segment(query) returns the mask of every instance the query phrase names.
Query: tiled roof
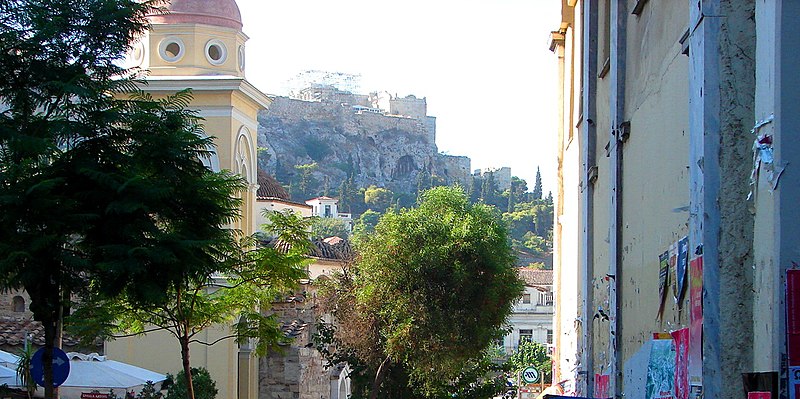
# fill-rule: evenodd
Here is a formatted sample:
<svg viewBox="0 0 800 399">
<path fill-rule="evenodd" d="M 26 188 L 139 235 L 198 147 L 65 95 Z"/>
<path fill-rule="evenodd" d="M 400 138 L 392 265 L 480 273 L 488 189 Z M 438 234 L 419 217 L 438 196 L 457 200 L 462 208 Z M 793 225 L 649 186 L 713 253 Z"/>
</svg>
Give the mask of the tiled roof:
<svg viewBox="0 0 800 399">
<path fill-rule="evenodd" d="M 296 338 L 308 327 L 308 323 L 302 320 L 298 319 L 294 319 L 283 323 L 281 329 L 284 333 L 287 338 Z"/>
<path fill-rule="evenodd" d="M 309 256 L 322 259 L 346 261 L 354 259 L 355 254 L 348 240 L 339 238 L 339 240 L 328 240 L 316 239 L 312 241 L 312 246 L 308 254 Z M 272 239 L 267 239 L 263 241 L 263 245 L 271 245 L 279 249 L 287 250 L 288 244 Z"/>
<path fill-rule="evenodd" d="M 258 169 L 258 183 L 259 187 L 257 191 L 257 198 L 276 198 L 285 200 L 289 200 L 290 196 L 287 192 L 276 179 L 261 169 Z"/>
<path fill-rule="evenodd" d="M 45 338 L 43 326 L 40 322 L 27 319 L 8 317 L 0 317 L 0 346 L 23 346 L 26 333 L 31 337 L 31 342 L 37 346 L 43 346 L 45 342 Z M 62 347 L 74 347 L 80 344 L 79 339 L 68 334 L 64 333 L 62 340 Z M 102 340 L 95 340 L 95 346 L 102 347 Z"/>
<path fill-rule="evenodd" d="M 553 270 L 545 270 L 526 267 L 521 267 L 523 268 L 518 268 L 518 275 L 524 280 L 526 285 L 531 286 L 549 285 L 553 285 Z"/>
</svg>

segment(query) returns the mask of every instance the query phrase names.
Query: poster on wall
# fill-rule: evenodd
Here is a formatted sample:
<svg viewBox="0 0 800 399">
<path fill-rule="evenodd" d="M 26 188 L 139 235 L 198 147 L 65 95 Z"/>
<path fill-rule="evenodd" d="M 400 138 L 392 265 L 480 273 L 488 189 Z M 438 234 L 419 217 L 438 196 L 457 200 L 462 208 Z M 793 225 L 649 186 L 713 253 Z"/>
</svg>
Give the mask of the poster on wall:
<svg viewBox="0 0 800 399">
<path fill-rule="evenodd" d="M 702 296 L 703 282 L 702 278 L 703 274 L 703 257 L 700 255 L 691 261 L 689 267 L 689 295 L 690 321 L 689 334 L 688 357 L 688 374 L 689 384 L 694 387 L 698 388 L 691 391 L 702 391 L 699 387 L 702 387 L 702 331 L 703 319 Z"/>
<path fill-rule="evenodd" d="M 789 367 L 800 367 L 800 269 L 791 269 L 787 270 L 786 283 L 786 323 L 788 362 Z"/>
<path fill-rule="evenodd" d="M 675 347 L 675 379 L 674 383 L 675 389 L 675 399 L 689 399 L 688 359 L 689 333 L 688 327 L 671 332 L 673 338 Z"/>
<path fill-rule="evenodd" d="M 688 237 L 684 237 L 677 243 L 677 262 L 675 268 L 675 283 L 673 286 L 674 290 L 673 295 L 679 310 L 683 308 L 683 298 L 685 294 L 687 273 L 689 260 L 689 244 Z"/>
<path fill-rule="evenodd" d="M 790 399 L 800 399 L 800 367 L 789 367 L 789 382 L 788 386 L 789 396 Z"/>
<path fill-rule="evenodd" d="M 610 375 L 604 374 L 595 374 L 594 398 L 610 398 L 609 392 L 610 382 Z"/>
<path fill-rule="evenodd" d="M 646 399 L 674 399 L 675 362 L 675 347 L 672 339 L 654 339 L 652 343 L 647 372 L 646 393 Z"/>
<path fill-rule="evenodd" d="M 659 306 L 657 316 L 659 320 L 663 318 L 663 312 L 666 300 L 668 283 L 669 283 L 669 251 L 665 251 L 664 253 L 659 256 Z"/>
</svg>

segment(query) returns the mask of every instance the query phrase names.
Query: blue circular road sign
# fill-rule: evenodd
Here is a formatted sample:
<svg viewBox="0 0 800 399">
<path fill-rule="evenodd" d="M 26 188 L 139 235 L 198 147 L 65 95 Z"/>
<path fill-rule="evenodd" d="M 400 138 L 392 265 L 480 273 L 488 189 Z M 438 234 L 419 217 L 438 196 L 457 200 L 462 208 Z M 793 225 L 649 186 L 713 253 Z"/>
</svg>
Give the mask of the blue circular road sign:
<svg viewBox="0 0 800 399">
<path fill-rule="evenodd" d="M 53 358 L 52 362 L 53 372 L 53 386 L 55 387 L 59 386 L 65 382 L 69 374 L 70 368 L 69 360 L 65 352 L 57 348 L 53 348 Z M 31 374 L 35 382 L 44 388 L 44 367 L 42 359 L 44 352 L 44 348 L 41 348 L 36 351 L 31 360 Z"/>
</svg>

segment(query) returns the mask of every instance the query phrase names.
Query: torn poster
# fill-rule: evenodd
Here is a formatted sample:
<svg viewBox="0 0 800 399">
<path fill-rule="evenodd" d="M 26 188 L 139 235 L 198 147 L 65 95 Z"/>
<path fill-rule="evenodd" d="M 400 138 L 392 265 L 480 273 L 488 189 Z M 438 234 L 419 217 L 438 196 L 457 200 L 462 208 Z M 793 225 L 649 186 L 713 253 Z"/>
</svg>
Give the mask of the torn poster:
<svg viewBox="0 0 800 399">
<path fill-rule="evenodd" d="M 685 294 L 689 257 L 689 244 L 688 237 L 683 237 L 678 243 L 678 251 L 675 277 L 676 275 L 676 282 L 673 286 L 675 287 L 674 297 L 679 310 L 683 308 L 683 298 Z"/>
<path fill-rule="evenodd" d="M 672 339 L 654 339 L 652 343 L 648 367 L 646 387 L 646 399 L 673 399 L 674 395 L 675 359 L 675 351 Z"/>
<path fill-rule="evenodd" d="M 688 348 L 689 344 L 689 328 L 684 328 L 672 332 L 671 334 L 673 338 L 675 347 L 675 379 L 674 383 L 675 391 L 675 399 L 689 399 L 688 359 L 689 352 Z"/>
<path fill-rule="evenodd" d="M 703 257 L 700 255 L 691 261 L 689 267 L 689 304 L 690 314 L 688 368 L 688 376 L 690 385 L 695 386 L 702 386 L 702 337 L 703 315 L 702 299 L 703 283 Z"/>
<path fill-rule="evenodd" d="M 595 374 L 594 398 L 610 398 L 609 392 L 610 382 L 610 375 L 604 374 Z"/>
<path fill-rule="evenodd" d="M 663 315 L 663 312 L 666 300 L 668 283 L 669 283 L 669 250 L 659 256 L 659 306 L 657 316 L 658 319 L 662 319 Z"/>
<path fill-rule="evenodd" d="M 669 281 L 671 286 L 671 290 L 673 293 L 673 297 L 677 297 L 677 272 L 678 250 L 678 243 L 676 242 L 671 244 L 669 248 L 669 274 L 670 272 Z"/>
</svg>

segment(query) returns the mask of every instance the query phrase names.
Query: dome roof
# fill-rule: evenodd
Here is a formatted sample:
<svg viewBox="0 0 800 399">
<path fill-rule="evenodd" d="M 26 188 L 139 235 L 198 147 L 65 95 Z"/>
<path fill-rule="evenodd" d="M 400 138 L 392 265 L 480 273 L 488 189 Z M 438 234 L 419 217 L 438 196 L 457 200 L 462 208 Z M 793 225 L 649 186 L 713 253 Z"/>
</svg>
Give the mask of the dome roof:
<svg viewBox="0 0 800 399">
<path fill-rule="evenodd" d="M 193 23 L 218 26 L 241 30 L 242 26 L 241 14 L 235 0 L 172 0 L 167 7 L 168 13 L 160 15 L 154 15 L 148 16 L 152 24 L 170 24 Z"/>
<path fill-rule="evenodd" d="M 258 169 L 258 183 L 259 187 L 257 191 L 257 198 L 276 198 L 286 200 L 290 200 L 290 196 L 287 192 L 276 179 L 261 169 Z"/>
</svg>

